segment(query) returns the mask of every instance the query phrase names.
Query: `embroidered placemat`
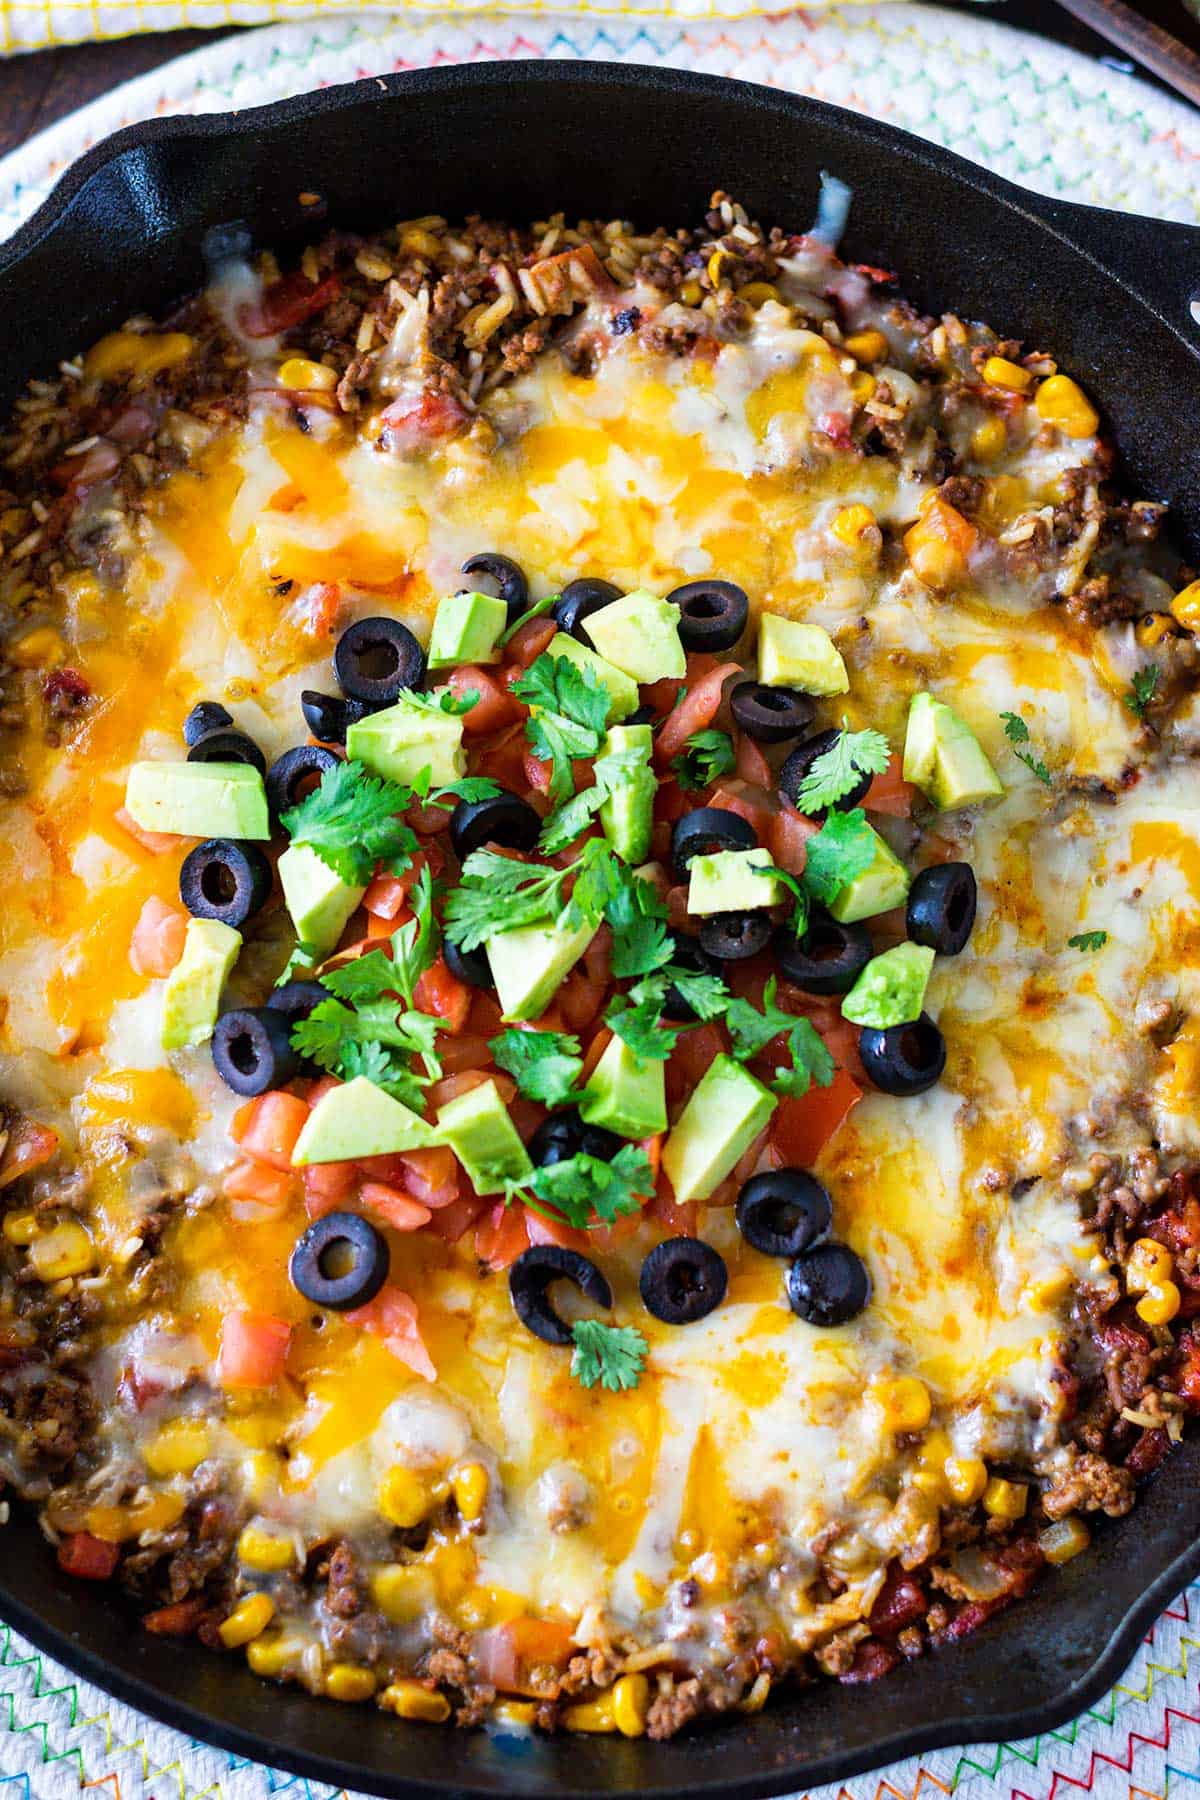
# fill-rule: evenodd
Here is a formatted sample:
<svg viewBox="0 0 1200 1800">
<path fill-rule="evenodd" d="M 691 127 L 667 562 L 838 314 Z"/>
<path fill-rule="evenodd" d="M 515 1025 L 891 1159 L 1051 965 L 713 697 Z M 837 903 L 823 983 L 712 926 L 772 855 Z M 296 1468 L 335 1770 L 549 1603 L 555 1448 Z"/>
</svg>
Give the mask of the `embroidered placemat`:
<svg viewBox="0 0 1200 1800">
<path fill-rule="evenodd" d="M 0 163 L 0 238 L 31 213 L 74 157 L 120 125 L 171 112 L 200 113 L 255 105 L 318 86 L 439 62 L 524 58 L 591 58 L 694 68 L 780 85 L 889 119 L 1034 189 L 1200 224 L 1200 114 L 1131 78 L 1044 41 L 975 18 L 893 3 L 828 14 L 801 10 L 779 18 L 713 19 L 720 10 L 750 11 L 735 0 L 697 0 L 666 17 L 631 18 L 636 6 L 613 3 L 611 18 L 547 15 L 522 2 L 523 15 L 458 16 L 326 18 L 278 26 L 207 46 L 83 108 Z M 1069 1725 L 1032 1741 L 941 1750 L 821 1791 L 820 1800 L 1062 1800 L 1082 1790 L 1106 1800 L 1159 1800 L 1200 1791 L 1199 1583 L 1166 1610 L 1111 1693 Z M 114 1800 L 255 1800 L 287 1792 L 308 1800 L 330 1800 L 333 1790 L 231 1756 L 145 1718 L 36 1652 L 22 1638 L 0 1626 L 0 1786 L 27 1800 L 64 1800 L 85 1790 L 103 1790 Z M 238 0 L 213 0 L 206 21 L 262 15 Z M 87 0 L 101 22 L 127 11 Z"/>
</svg>

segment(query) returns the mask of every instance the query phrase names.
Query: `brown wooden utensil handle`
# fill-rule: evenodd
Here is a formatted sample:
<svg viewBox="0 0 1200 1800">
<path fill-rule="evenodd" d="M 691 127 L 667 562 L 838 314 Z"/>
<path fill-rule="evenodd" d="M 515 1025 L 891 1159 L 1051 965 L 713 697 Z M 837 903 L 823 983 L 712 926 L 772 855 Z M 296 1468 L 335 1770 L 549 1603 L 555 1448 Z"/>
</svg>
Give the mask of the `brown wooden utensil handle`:
<svg viewBox="0 0 1200 1800">
<path fill-rule="evenodd" d="M 1056 0 L 1063 9 L 1135 59 L 1198 106 L 1200 102 L 1200 57 L 1164 29 L 1143 18 L 1121 0 Z"/>
</svg>

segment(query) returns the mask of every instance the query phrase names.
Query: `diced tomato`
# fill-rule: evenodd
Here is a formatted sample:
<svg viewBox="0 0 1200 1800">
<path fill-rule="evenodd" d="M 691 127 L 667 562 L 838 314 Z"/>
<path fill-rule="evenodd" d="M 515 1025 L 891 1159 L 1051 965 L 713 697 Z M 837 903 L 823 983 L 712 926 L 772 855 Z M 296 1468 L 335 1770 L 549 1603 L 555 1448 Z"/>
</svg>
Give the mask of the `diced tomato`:
<svg viewBox="0 0 1200 1800">
<path fill-rule="evenodd" d="M 438 1053 L 446 1074 L 451 1076 L 468 1071 L 481 1070 L 490 1066 L 492 1058 L 487 1040 L 472 1034 L 463 1034 L 439 1041 Z"/>
<path fill-rule="evenodd" d="M 509 662 L 518 666 L 522 671 L 528 668 L 545 650 L 559 628 L 551 616 L 542 616 L 528 621 L 520 627 L 506 646 L 505 655 Z"/>
<path fill-rule="evenodd" d="M 530 1685 L 530 1673 L 537 1668 L 565 1668 L 575 1648 L 571 1632 L 565 1625 L 523 1616 L 475 1635 L 472 1645 L 472 1655 L 480 1680 L 505 1693 L 540 1695 L 543 1691 L 543 1685 Z"/>
<path fill-rule="evenodd" d="M 807 1168 L 812 1165 L 853 1107 L 862 1097 L 862 1090 L 847 1072 L 838 1068 L 828 1088 L 813 1087 L 801 1098 L 782 1098 L 771 1121 L 770 1138 L 773 1146 L 781 1155 L 785 1164 Z"/>
<path fill-rule="evenodd" d="M 474 990 L 468 1024 L 471 1035 L 489 1040 L 504 1029 L 499 1003 L 495 996 L 481 990 Z"/>
<path fill-rule="evenodd" d="M 162 855 L 178 850 L 186 840 L 175 834 L 161 833 L 148 830 L 137 824 L 123 805 L 113 813 L 114 822 L 151 854 Z"/>
<path fill-rule="evenodd" d="M 337 1077 L 326 1074 L 314 1081 L 305 1097 L 310 1108 L 315 1108 L 320 1100 L 343 1084 Z"/>
<path fill-rule="evenodd" d="M 928 1599 L 920 1583 L 904 1573 L 900 1568 L 893 1565 L 868 1617 L 871 1630 L 881 1637 L 890 1638 L 922 1618 L 928 1610 Z"/>
<path fill-rule="evenodd" d="M 819 830 L 818 824 L 798 812 L 791 805 L 784 805 L 771 818 L 767 835 L 767 843 L 773 862 L 779 867 L 796 876 L 802 875 L 806 863 L 808 839 Z"/>
<path fill-rule="evenodd" d="M 431 1382 L 437 1379 L 437 1371 L 420 1331 L 416 1302 L 403 1290 L 388 1283 L 368 1305 L 345 1314 L 346 1321 L 378 1335 L 392 1354 L 416 1373 Z"/>
<path fill-rule="evenodd" d="M 290 609 L 304 635 L 318 641 L 331 637 L 336 631 L 342 604 L 341 589 L 337 583 L 320 581 L 308 587 Z M 297 792 L 297 798 L 303 797 L 303 790 Z"/>
<path fill-rule="evenodd" d="M 162 1607 L 143 1615 L 141 1622 L 144 1629 L 155 1635 L 178 1636 L 189 1636 L 193 1634 L 208 1610 L 208 1601 L 202 1596 L 195 1597 Z"/>
<path fill-rule="evenodd" d="M 464 733 L 468 736 L 480 736 L 499 730 L 520 717 L 521 706 L 494 672 L 477 665 L 462 665 L 449 672 L 448 685 L 458 698 L 464 698 L 473 691 L 478 695 L 477 701 L 463 717 Z"/>
<path fill-rule="evenodd" d="M 584 953 L 583 964 L 589 980 L 602 988 L 611 981 L 611 963 L 613 940 L 611 928 L 603 923 L 596 932 Z"/>
<path fill-rule="evenodd" d="M 538 758 L 531 750 L 526 752 L 523 761 L 524 778 L 528 787 L 532 792 L 543 796 L 548 795 L 553 773 L 551 762 Z"/>
<path fill-rule="evenodd" d="M 646 1212 L 668 1236 L 694 1236 L 697 1228 L 698 1208 L 697 1202 L 677 1203 L 669 1180 L 665 1174 L 660 1174 L 656 1187 L 656 1192 Z"/>
<path fill-rule="evenodd" d="M 407 810 L 404 817 L 413 830 L 424 837 L 432 837 L 449 829 L 451 809 L 439 804 L 422 804 L 415 802 Z"/>
<path fill-rule="evenodd" d="M 226 1389 L 274 1387 L 282 1375 L 290 1343 L 292 1328 L 287 1322 L 272 1315 L 236 1309 L 224 1315 L 216 1372 L 218 1383 Z"/>
<path fill-rule="evenodd" d="M 21 1117 L 10 1127 L 7 1138 L 0 1153 L 0 1189 L 7 1187 L 21 1177 L 29 1174 L 51 1161 L 57 1152 L 60 1140 L 56 1131 L 31 1119 Z"/>
<path fill-rule="evenodd" d="M 867 810 L 899 817 L 910 817 L 916 788 L 902 778 L 902 756 L 894 753 L 884 773 L 875 776 L 862 802 L 863 807 Z"/>
<path fill-rule="evenodd" d="M 306 1208 L 310 1218 L 316 1219 L 345 1205 L 355 1191 L 359 1180 L 359 1170 L 355 1162 L 342 1161 L 308 1166 L 301 1171 Z"/>
<path fill-rule="evenodd" d="M 662 1151 L 665 1137 L 664 1133 L 658 1133 L 639 1142 L 638 1146 L 646 1155 L 650 1165 L 651 1175 L 652 1180 L 657 1181 L 661 1166 Z"/>
<path fill-rule="evenodd" d="M 110 1579 L 116 1571 L 120 1558 L 120 1544 L 107 1542 L 85 1531 L 76 1531 L 64 1537 L 57 1547 L 58 1566 L 66 1573 L 74 1577 L 102 1581 Z"/>
<path fill-rule="evenodd" d="M 469 416 L 465 408 L 451 395 L 425 391 L 417 397 L 404 396 L 392 402 L 380 415 L 384 427 L 379 443 L 386 449 L 403 453 L 417 449 L 428 440 L 452 436 L 465 424 Z"/>
<path fill-rule="evenodd" d="M 598 1030 L 592 1038 L 583 1057 L 583 1065 L 579 1081 L 581 1085 L 587 1081 L 612 1039 L 613 1033 L 605 1027 Z"/>
<path fill-rule="evenodd" d="M 236 1164 L 224 1178 L 223 1186 L 226 1196 L 233 1201 L 249 1202 L 267 1212 L 277 1212 L 286 1208 L 292 1189 L 293 1178 L 290 1174 L 262 1162 L 245 1160 Z M 252 1218 L 255 1214 L 242 1212 L 239 1216 L 245 1219 Z"/>
<path fill-rule="evenodd" d="M 530 1208 L 525 1208 L 525 1227 L 530 1245 L 552 1245 L 575 1250 L 583 1254 L 590 1254 L 592 1247 L 591 1232 L 574 1229 L 562 1222 L 550 1219 Z"/>
<path fill-rule="evenodd" d="M 258 1097 L 238 1141 L 245 1156 L 280 1170 L 290 1171 L 293 1149 L 308 1118 L 310 1109 L 308 1103 L 283 1090 L 273 1090 Z"/>
<path fill-rule="evenodd" d="M 527 1144 L 547 1116 L 547 1108 L 518 1094 L 516 1098 L 509 1107 L 509 1116 L 522 1142 Z"/>
<path fill-rule="evenodd" d="M 592 981 L 579 970 L 575 970 L 567 978 L 559 992 L 557 1002 L 569 1031 L 576 1034 L 585 1030 L 599 1014 L 604 1001 L 607 984 Z"/>
<path fill-rule="evenodd" d="M 361 1188 L 358 1201 L 365 1210 L 375 1215 L 396 1230 L 403 1232 L 414 1231 L 429 1222 L 431 1215 L 430 1209 L 406 1194 L 381 1182 L 367 1181 Z"/>
<path fill-rule="evenodd" d="M 157 896 L 150 896 L 144 903 L 131 937 L 129 960 L 136 973 L 158 977 L 167 976 L 182 956 L 189 915 L 181 908 L 169 905 Z"/>
<path fill-rule="evenodd" d="M 742 673 L 740 665 L 733 663 L 719 663 L 690 686 L 679 706 L 667 716 L 657 736 L 654 759 L 661 765 L 667 765 L 672 757 L 682 752 L 689 736 L 710 726 L 720 710 L 724 681 L 733 675 Z"/>
<path fill-rule="evenodd" d="M 475 1251 L 479 1260 L 493 1270 L 501 1270 L 510 1266 L 529 1245 L 527 1226 L 527 1209 L 520 1206 L 505 1206 L 503 1202 L 497 1202 L 477 1226 L 475 1236 Z"/>
<path fill-rule="evenodd" d="M 475 766 L 478 772 L 496 781 L 502 786 L 514 791 L 520 788 L 524 781 L 524 762 L 526 742 L 522 723 L 517 723 L 498 734 L 493 743 L 479 747 L 474 758 Z"/>
<path fill-rule="evenodd" d="M 669 888 L 666 895 L 667 921 L 671 928 L 677 930 L 687 930 L 691 916 L 688 905 L 689 886 L 686 882 Z"/>
<path fill-rule="evenodd" d="M 706 802 L 710 806 L 738 814 L 750 824 L 760 842 L 766 842 L 777 807 L 775 800 L 759 787 L 735 780 L 725 780 L 717 786 Z"/>
<path fill-rule="evenodd" d="M 363 907 L 372 917 L 384 920 L 391 930 L 392 923 L 405 905 L 411 883 L 404 878 L 386 874 L 376 876 L 368 886 L 362 901 Z"/>
<path fill-rule="evenodd" d="M 414 1004 L 418 1010 L 443 1020 L 446 1028 L 451 1034 L 459 1034 L 465 1029 L 471 1006 L 473 990 L 469 985 L 452 974 L 443 956 L 439 954 L 419 978 L 414 991 Z"/>
<path fill-rule="evenodd" d="M 766 757 L 759 745 L 745 733 L 735 733 L 736 771 L 737 778 L 764 788 L 770 787 L 773 779 L 771 769 Z"/>
<path fill-rule="evenodd" d="M 398 1160 L 402 1165 L 401 1185 L 410 1196 L 426 1208 L 436 1210 L 451 1204 L 459 1197 L 458 1163 L 454 1153 L 445 1145 L 402 1153 Z"/>
<path fill-rule="evenodd" d="M 475 1224 L 487 1206 L 487 1201 L 471 1193 L 435 1210 L 430 1221 L 429 1230 L 451 1244 L 457 1243 L 471 1226 Z"/>
<path fill-rule="evenodd" d="M 649 705 L 657 718 L 662 719 L 668 716 L 673 710 L 678 702 L 681 690 L 686 684 L 677 678 L 673 677 L 642 685 L 640 691 L 642 702 Z"/>
<path fill-rule="evenodd" d="M 727 1041 L 719 1027 L 712 1021 L 681 1033 L 675 1048 L 667 1062 L 665 1074 L 668 1101 L 676 1101 L 684 1098 L 693 1091 L 715 1058 L 727 1049 Z"/>
<path fill-rule="evenodd" d="M 242 332 L 251 338 L 269 337 L 292 329 L 329 305 L 342 289 L 337 275 L 329 275 L 316 284 L 311 283 L 303 271 L 297 270 L 282 277 L 264 289 L 258 302 L 245 302 L 238 310 L 238 323 Z"/>
</svg>

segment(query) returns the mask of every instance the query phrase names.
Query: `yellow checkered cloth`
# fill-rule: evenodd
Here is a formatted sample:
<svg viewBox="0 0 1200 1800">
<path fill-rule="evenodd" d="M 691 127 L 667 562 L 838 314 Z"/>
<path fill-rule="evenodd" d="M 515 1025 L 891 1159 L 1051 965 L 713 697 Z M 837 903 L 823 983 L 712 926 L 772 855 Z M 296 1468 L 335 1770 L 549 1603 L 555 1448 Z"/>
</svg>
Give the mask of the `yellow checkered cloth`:
<svg viewBox="0 0 1200 1800">
<path fill-rule="evenodd" d="M 785 0 L 395 0 L 387 6 L 363 6 L 360 0 L 0 0 L 0 54 L 86 41 L 114 39 L 142 32 L 268 23 L 369 13 L 427 16 L 437 14 L 456 16 L 493 12 L 624 18 L 673 18 L 680 21 L 725 20 L 864 4 L 869 0 L 807 0 L 801 9 Z"/>
</svg>

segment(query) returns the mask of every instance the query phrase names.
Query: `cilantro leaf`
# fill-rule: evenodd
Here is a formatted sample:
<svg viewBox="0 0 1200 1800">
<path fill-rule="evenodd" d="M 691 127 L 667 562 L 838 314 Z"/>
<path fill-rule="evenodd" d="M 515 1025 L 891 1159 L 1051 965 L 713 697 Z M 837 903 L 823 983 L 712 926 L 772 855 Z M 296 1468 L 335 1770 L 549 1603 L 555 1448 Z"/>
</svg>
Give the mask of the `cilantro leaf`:
<svg viewBox="0 0 1200 1800">
<path fill-rule="evenodd" d="M 510 1029 L 490 1040 L 489 1048 L 497 1065 L 516 1080 L 520 1092 L 528 1098 L 552 1108 L 564 1105 L 573 1097 L 575 1084 L 583 1068 L 579 1040 L 572 1035 L 550 1031 Z"/>
<path fill-rule="evenodd" d="M 438 931 L 433 915 L 434 886 L 427 864 L 421 870 L 407 899 L 416 917 L 407 921 L 391 935 L 393 980 L 408 1006 L 412 1006 L 416 983 L 436 958 L 438 947 Z"/>
<path fill-rule="evenodd" d="M 672 759 L 670 766 L 682 790 L 689 791 L 706 788 L 722 775 L 732 772 L 737 762 L 732 738 L 727 733 L 713 729 L 706 729 L 690 735 L 686 741 L 684 751 Z"/>
<path fill-rule="evenodd" d="M 1005 737 L 1013 744 L 1020 744 L 1028 742 L 1030 738 L 1029 727 L 1020 715 L 1009 711 L 1002 711 L 999 716 L 1004 722 Z"/>
<path fill-rule="evenodd" d="M 1030 743 L 1030 732 L 1027 724 L 1020 715 L 1012 712 L 1001 712 L 999 716 L 1004 722 L 1005 735 L 1014 748 L 1014 754 L 1035 776 L 1046 787 L 1053 786 L 1053 779 L 1045 762 L 1031 750 L 1019 747 Z"/>
<path fill-rule="evenodd" d="M 802 1098 L 813 1083 L 824 1088 L 832 1083 L 835 1067 L 834 1058 L 809 1019 L 802 1017 L 796 1020 L 788 1037 L 788 1049 L 793 1066 L 777 1069 L 770 1084 L 777 1093 L 791 1097 Z"/>
<path fill-rule="evenodd" d="M 423 1088 L 404 1055 L 386 1048 L 376 1041 L 365 1042 L 349 1041 L 342 1048 L 337 1065 L 338 1071 L 347 1081 L 363 1076 L 416 1112 L 420 1113 L 425 1103 Z"/>
<path fill-rule="evenodd" d="M 530 708 L 525 731 L 535 756 L 552 764 L 549 796 L 558 806 L 571 796 L 575 784 L 570 764 L 576 758 L 596 756 L 611 708 L 611 697 L 592 669 L 579 667 L 567 659 L 542 653 L 512 687 L 512 692 Z"/>
<path fill-rule="evenodd" d="M 607 1025 L 626 1043 L 639 1065 L 647 1061 L 665 1061 L 675 1048 L 679 1035 L 679 1029 L 662 1022 L 662 994 L 649 993 L 630 1004 L 627 997 L 621 996 L 612 1002 L 604 1014 Z"/>
<path fill-rule="evenodd" d="M 809 925 L 809 899 L 802 879 L 777 866 L 770 866 L 764 872 L 774 876 L 788 889 L 792 896 L 794 904 L 790 923 L 795 936 L 799 940 L 806 935 Z"/>
<path fill-rule="evenodd" d="M 803 886 L 806 897 L 827 907 L 838 893 L 870 865 L 875 855 L 875 836 L 860 807 L 844 812 L 831 809 L 819 831 L 808 840 Z"/>
<path fill-rule="evenodd" d="M 608 751 L 597 757 L 593 765 L 594 785 L 579 792 L 546 819 L 539 838 L 539 847 L 549 855 L 564 848 L 583 832 L 604 803 L 623 781 L 649 782 L 653 791 L 654 778 L 641 751 L 630 748 Z"/>
<path fill-rule="evenodd" d="M 653 1192 L 654 1185 L 647 1154 L 638 1146 L 626 1143 L 609 1163 L 581 1152 L 558 1163 L 537 1168 L 527 1182 L 506 1183 L 506 1204 L 518 1199 L 549 1217 L 581 1230 L 612 1223 L 618 1218 L 640 1211 L 640 1200 Z"/>
<path fill-rule="evenodd" d="M 573 929 L 586 924 L 598 925 L 608 906 L 615 897 L 627 875 L 625 868 L 605 840 L 593 839 L 585 844 L 580 855 L 565 873 L 576 875 L 571 893 L 556 922 L 560 928 Z"/>
<path fill-rule="evenodd" d="M 813 760 L 796 793 L 796 806 L 801 813 L 811 814 L 831 806 L 853 790 L 862 776 L 883 773 L 888 767 L 890 750 L 887 740 L 879 732 L 869 729 L 853 732 L 843 728 L 829 748 Z"/>
<path fill-rule="evenodd" d="M 699 1021 L 707 1021 L 723 1013 L 729 997 L 728 990 L 719 976 L 696 972 L 675 963 L 669 963 L 657 979 L 662 979 L 664 994 L 668 987 L 674 987 L 680 996 L 690 1006 Z"/>
<path fill-rule="evenodd" d="M 490 778 L 482 776 L 467 776 L 445 787 L 433 791 L 427 797 L 427 803 L 451 809 L 461 801 L 472 803 L 496 797 L 503 791 L 500 785 Z"/>
<path fill-rule="evenodd" d="M 322 959 L 322 953 L 319 946 L 298 939 L 284 967 L 275 983 L 275 988 L 278 989 L 295 979 L 311 976 L 312 972 Z"/>
<path fill-rule="evenodd" d="M 1104 930 L 1092 930 L 1076 934 L 1068 938 L 1067 942 L 1069 947 L 1088 952 L 1098 951 L 1108 942 L 1108 933 Z"/>
<path fill-rule="evenodd" d="M 529 864 L 485 849 L 472 852 L 463 865 L 460 884 L 448 893 L 444 909 L 444 927 L 447 938 L 465 951 L 476 948 L 491 936 L 553 917 L 566 871 Z"/>
<path fill-rule="evenodd" d="M 613 933 L 612 972 L 615 978 L 622 979 L 647 975 L 666 964 L 671 956 L 672 944 L 666 925 L 666 905 L 652 883 L 626 871 L 618 889 L 605 907 L 605 918 Z"/>
<path fill-rule="evenodd" d="M 281 817 L 294 845 L 306 845 L 347 884 L 361 886 L 369 882 L 377 862 L 383 861 L 397 874 L 407 867 L 419 843 L 414 833 L 399 816 L 412 801 L 411 789 L 370 774 L 361 763 L 348 759 L 327 770 L 318 787 Z"/>
<path fill-rule="evenodd" d="M 733 1056 L 742 1063 L 751 1060 L 773 1039 L 794 1026 L 796 1015 L 780 1010 L 774 1003 L 778 983 L 774 976 L 765 983 L 761 1010 L 745 999 L 737 998 L 731 1000 L 726 1011 L 726 1022 L 733 1041 Z"/>
<path fill-rule="evenodd" d="M 1144 720 L 1148 710 L 1157 692 L 1161 677 L 1161 670 L 1158 665 L 1151 663 L 1144 666 L 1133 674 L 1132 681 L 1132 691 L 1124 696 L 1124 703 L 1139 720 Z"/>
<path fill-rule="evenodd" d="M 530 713 L 526 723 L 526 734 L 534 754 L 539 760 L 550 762 L 552 767 L 548 793 L 555 805 L 560 805 L 574 792 L 573 760 L 595 756 L 600 744 L 600 735 L 557 713 L 535 711 Z"/>
<path fill-rule="evenodd" d="M 771 1084 L 778 1093 L 801 1098 L 814 1082 L 824 1088 L 832 1082 L 835 1066 L 833 1057 L 809 1019 L 785 1012 L 774 1004 L 778 981 L 772 976 L 765 984 L 761 1011 L 746 1000 L 736 999 L 729 1003 L 725 1015 L 733 1042 L 733 1056 L 744 1063 L 754 1059 L 772 1040 L 786 1032 L 791 1066 L 778 1069 Z"/>
<path fill-rule="evenodd" d="M 611 1393 L 637 1387 L 649 1348 L 646 1339 L 636 1328 L 611 1326 L 596 1320 L 584 1319 L 575 1322 L 571 1329 L 575 1345 L 571 1360 L 571 1374 L 587 1389 L 599 1384 Z"/>
</svg>

